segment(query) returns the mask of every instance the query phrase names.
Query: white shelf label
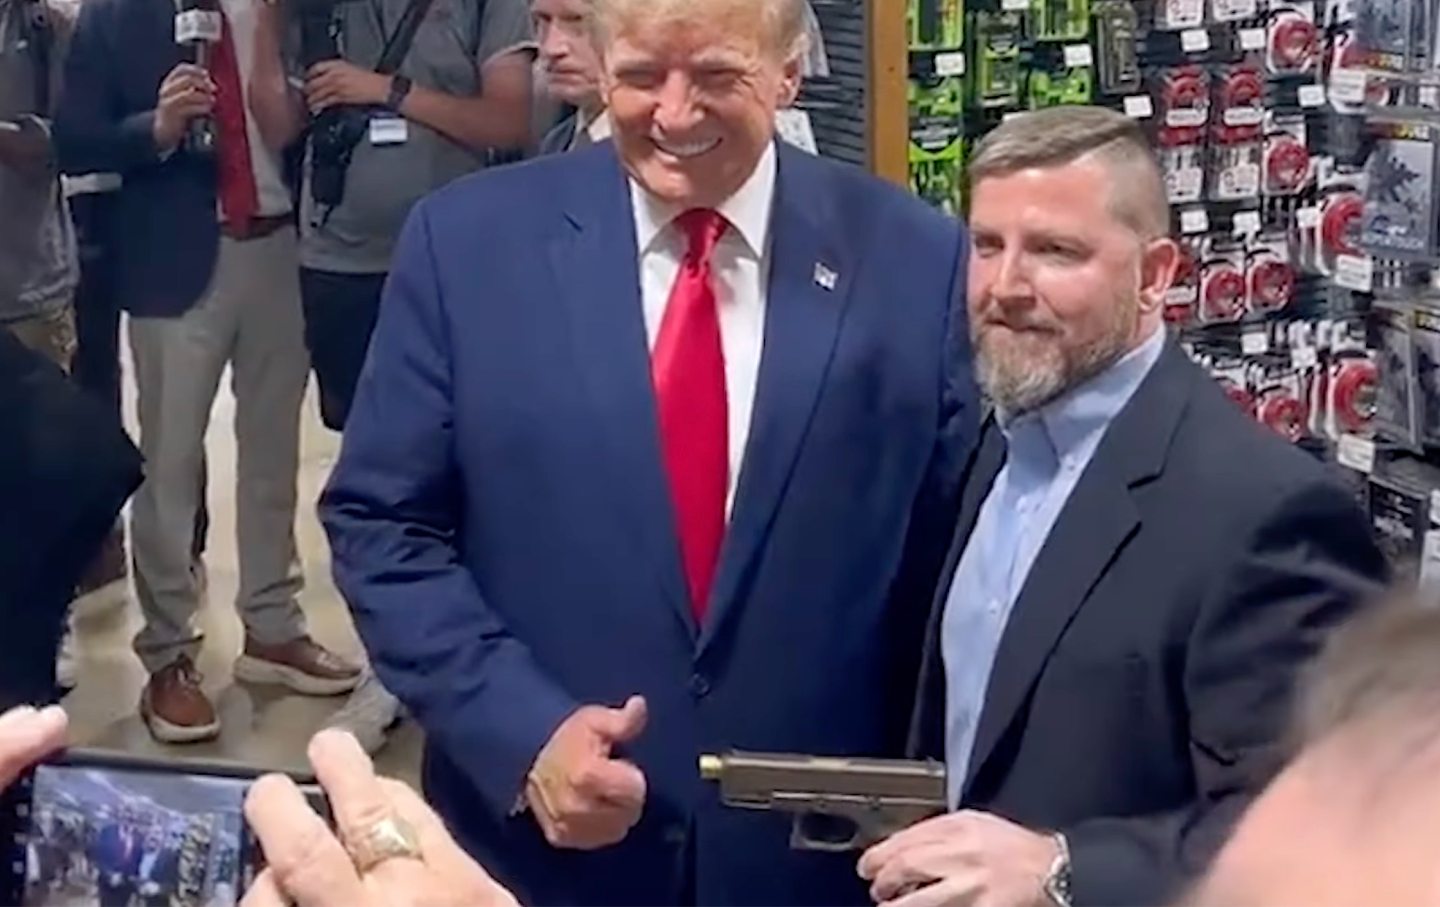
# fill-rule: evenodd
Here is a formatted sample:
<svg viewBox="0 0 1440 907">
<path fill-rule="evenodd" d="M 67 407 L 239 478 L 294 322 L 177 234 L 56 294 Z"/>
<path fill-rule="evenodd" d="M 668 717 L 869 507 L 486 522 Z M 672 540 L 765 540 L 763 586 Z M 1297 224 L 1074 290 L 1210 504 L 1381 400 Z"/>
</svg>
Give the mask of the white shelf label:
<svg viewBox="0 0 1440 907">
<path fill-rule="evenodd" d="M 1258 233 L 1261 228 L 1261 216 L 1259 211 L 1242 211 L 1235 214 L 1233 220 L 1233 232 L 1241 235 L 1252 235 Z"/>
<path fill-rule="evenodd" d="M 1225 125 L 1234 127 L 1239 126 L 1256 126 L 1264 122 L 1266 111 L 1263 107 L 1241 107 L 1227 108 L 1224 112 L 1222 118 Z"/>
<path fill-rule="evenodd" d="M 1367 475 L 1373 473 L 1376 459 L 1376 447 L 1373 441 L 1353 434 L 1343 434 L 1339 440 L 1337 448 L 1337 461 L 1342 465 Z"/>
<path fill-rule="evenodd" d="M 1180 211 L 1180 224 L 1182 233 L 1189 235 L 1203 233 L 1209 230 L 1209 220 L 1207 211 L 1202 208 L 1193 208 Z"/>
<path fill-rule="evenodd" d="M 1363 70 L 1351 68 L 1336 68 L 1331 72 L 1329 91 L 1330 98 L 1335 101 L 1346 104 L 1362 104 L 1365 99 L 1367 83 L 1367 73 Z"/>
<path fill-rule="evenodd" d="M 1374 259 L 1368 256 L 1339 255 L 1335 260 L 1334 282 L 1341 287 L 1359 292 L 1369 292 L 1373 289 L 1374 267 Z"/>
<path fill-rule="evenodd" d="M 1291 356 L 1293 369 L 1301 370 L 1315 368 L 1318 364 L 1318 352 L 1313 346 L 1301 346 L 1292 348 Z"/>
<path fill-rule="evenodd" d="M 934 58 L 934 66 L 936 74 L 941 77 L 962 76 L 966 73 L 966 57 L 964 51 L 951 51 L 936 54 Z"/>
<path fill-rule="evenodd" d="M 1146 119 L 1154 115 L 1153 101 L 1149 95 L 1132 95 L 1124 98 L 1123 102 L 1125 114 L 1134 119 Z"/>
<path fill-rule="evenodd" d="M 1321 214 L 1318 208 L 1312 206 L 1298 209 L 1296 212 L 1296 221 L 1298 226 L 1303 229 L 1312 229 L 1318 226 L 1321 221 Z"/>
<path fill-rule="evenodd" d="M 1429 520 L 1432 525 L 1440 524 L 1440 488 L 1431 492 L 1430 499 Z"/>
<path fill-rule="evenodd" d="M 1178 108 L 1167 111 L 1165 118 L 1165 125 L 1176 128 L 1191 128 L 1205 125 L 1209 118 L 1209 112 L 1207 108 L 1201 107 L 1199 108 Z"/>
<path fill-rule="evenodd" d="M 1208 30 L 1201 28 L 1192 28 L 1181 32 L 1181 47 L 1187 53 L 1197 53 L 1207 51 L 1212 47 Z"/>
<path fill-rule="evenodd" d="M 1326 101 L 1326 91 L 1323 85 L 1311 83 L 1300 86 L 1297 93 L 1299 105 L 1303 108 L 1317 108 L 1323 106 Z"/>
<path fill-rule="evenodd" d="M 1001 6 L 1003 11 L 1018 12 L 1028 11 L 1030 4 L 1030 0 L 1002 0 Z"/>
<path fill-rule="evenodd" d="M 1269 352 L 1269 339 L 1268 332 L 1262 329 L 1249 331 L 1242 334 L 1241 341 L 1242 352 L 1247 355 L 1259 355 Z"/>
<path fill-rule="evenodd" d="M 1239 31 L 1239 43 L 1243 51 L 1257 51 L 1265 49 L 1267 40 L 1265 28 L 1246 28 Z"/>
<path fill-rule="evenodd" d="M 1093 50 L 1089 44 L 1074 44 L 1065 46 L 1063 53 L 1065 65 L 1069 67 L 1091 67 L 1094 63 Z"/>
</svg>

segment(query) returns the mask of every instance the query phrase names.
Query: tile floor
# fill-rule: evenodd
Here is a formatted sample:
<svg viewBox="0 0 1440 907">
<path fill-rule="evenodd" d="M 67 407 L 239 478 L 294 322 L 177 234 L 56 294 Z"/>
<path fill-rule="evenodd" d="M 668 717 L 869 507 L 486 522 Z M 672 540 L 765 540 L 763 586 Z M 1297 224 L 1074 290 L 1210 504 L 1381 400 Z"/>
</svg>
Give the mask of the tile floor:
<svg viewBox="0 0 1440 907">
<path fill-rule="evenodd" d="M 205 686 L 222 714 L 223 732 L 216 742 L 173 747 L 155 742 L 137 715 L 138 697 L 146 677 L 129 644 L 141 622 L 131 589 L 118 584 L 80 601 L 77 614 L 78 686 L 65 700 L 77 744 L 151 754 L 168 753 L 238 761 L 264 768 L 303 770 L 306 741 L 345 700 L 297 697 L 276 689 L 234 683 L 231 665 L 240 647 L 240 626 L 233 607 L 237 581 L 235 533 L 233 402 L 227 377 L 216 402 L 207 439 L 210 468 L 209 504 L 212 520 L 206 559 L 209 575 L 208 599 L 198 619 L 206 637 L 199 663 Z M 330 579 L 328 548 L 313 507 L 338 450 L 338 437 L 321 426 L 312 393 L 304 405 L 297 537 L 307 582 L 301 601 L 316 639 L 350 656 L 361 652 L 348 611 Z M 412 722 L 403 724 L 376 760 L 382 771 L 415 782 L 422 738 Z M 127 389 L 127 419 L 133 427 L 133 389 Z"/>
</svg>

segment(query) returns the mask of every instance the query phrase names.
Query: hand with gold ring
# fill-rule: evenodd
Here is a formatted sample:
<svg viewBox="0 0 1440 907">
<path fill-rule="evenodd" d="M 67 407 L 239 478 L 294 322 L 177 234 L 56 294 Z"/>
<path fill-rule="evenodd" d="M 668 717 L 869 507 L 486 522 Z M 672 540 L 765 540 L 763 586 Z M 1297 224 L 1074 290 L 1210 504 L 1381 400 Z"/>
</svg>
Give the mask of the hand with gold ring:
<svg viewBox="0 0 1440 907">
<path fill-rule="evenodd" d="M 343 732 L 326 729 L 315 736 L 307 752 L 316 775 L 328 797 L 337 828 L 333 832 L 313 810 L 293 782 L 283 776 L 269 775 L 253 784 L 245 803 L 245 816 L 260 843 L 268 865 L 242 899 L 241 907 L 386 907 L 421 904 L 436 907 L 513 907 L 517 901 L 455 843 L 439 818 L 408 785 L 377 776 L 371 762 L 354 738 Z"/>
</svg>

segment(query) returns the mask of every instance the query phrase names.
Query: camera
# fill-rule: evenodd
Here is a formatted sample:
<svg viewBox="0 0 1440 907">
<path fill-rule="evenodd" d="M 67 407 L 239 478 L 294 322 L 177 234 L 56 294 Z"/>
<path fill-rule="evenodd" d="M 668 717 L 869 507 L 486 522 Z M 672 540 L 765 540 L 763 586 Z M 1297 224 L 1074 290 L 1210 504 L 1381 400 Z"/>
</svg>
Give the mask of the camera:
<svg viewBox="0 0 1440 907">
<path fill-rule="evenodd" d="M 348 106 L 337 106 L 326 109 L 312 119 L 309 127 L 311 195 L 316 205 L 328 212 L 343 202 L 346 175 L 355 147 L 364 137 L 368 128 L 369 113 L 365 109 Z M 292 0 L 292 10 L 299 23 L 301 61 L 306 70 L 320 62 L 340 58 L 339 27 L 336 12 L 340 5 L 355 0 Z"/>
</svg>

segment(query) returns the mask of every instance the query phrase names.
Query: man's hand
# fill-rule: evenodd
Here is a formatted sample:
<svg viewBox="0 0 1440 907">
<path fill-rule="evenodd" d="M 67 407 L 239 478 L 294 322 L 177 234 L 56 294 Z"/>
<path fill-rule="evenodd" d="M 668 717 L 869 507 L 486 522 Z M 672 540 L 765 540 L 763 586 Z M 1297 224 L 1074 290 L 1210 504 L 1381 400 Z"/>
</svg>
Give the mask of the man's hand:
<svg viewBox="0 0 1440 907">
<path fill-rule="evenodd" d="M 307 103 L 312 114 L 316 114 L 331 106 L 346 104 L 353 105 L 382 105 L 387 101 L 392 82 L 392 77 L 361 68 L 342 60 L 327 60 L 314 65 L 307 74 L 305 93 Z"/>
<path fill-rule="evenodd" d="M 990 814 L 973 811 L 961 811 L 921 822 L 868 849 L 861 857 L 858 870 L 862 878 L 871 881 L 871 895 L 876 903 L 899 907 L 949 907 L 956 904 L 977 907 L 1035 907 L 1049 903 L 1043 885 L 1059 849 L 1052 837 L 1030 830 Z"/>
<path fill-rule="evenodd" d="M 216 86 L 204 68 L 190 63 L 181 63 L 171 70 L 161 84 L 154 120 L 153 131 L 155 146 L 162 153 L 168 153 L 178 146 L 190 121 L 194 118 L 212 113 L 215 104 Z"/>
<path fill-rule="evenodd" d="M 422 903 L 431 907 L 514 907 L 516 900 L 456 844 L 436 814 L 405 784 L 375 775 L 373 765 L 351 735 L 334 730 L 317 733 L 309 748 L 309 759 L 333 809 L 339 836 L 330 830 L 288 778 L 271 774 L 257 781 L 246 797 L 245 817 L 261 843 L 268 864 L 242 899 L 242 907 L 387 907 Z M 416 833 L 419 856 L 387 858 L 364 873 L 358 872 L 341 840 L 363 836 L 376 822 L 389 818 L 404 820 Z"/>
<path fill-rule="evenodd" d="M 59 706 L 51 706 L 39 711 L 29 706 L 21 706 L 0 714 L 0 790 L 4 790 L 24 771 L 33 764 L 64 745 L 67 731 L 67 716 Z"/>
<path fill-rule="evenodd" d="M 646 778 L 634 763 L 610 757 L 614 746 L 636 739 L 644 729 L 647 716 L 645 699 L 634 695 L 619 709 L 596 706 L 581 707 L 563 722 L 538 755 L 527 782 L 526 798 L 548 840 L 553 846 L 580 849 L 595 849 L 620 842 L 640 818 L 646 795 Z"/>
</svg>

